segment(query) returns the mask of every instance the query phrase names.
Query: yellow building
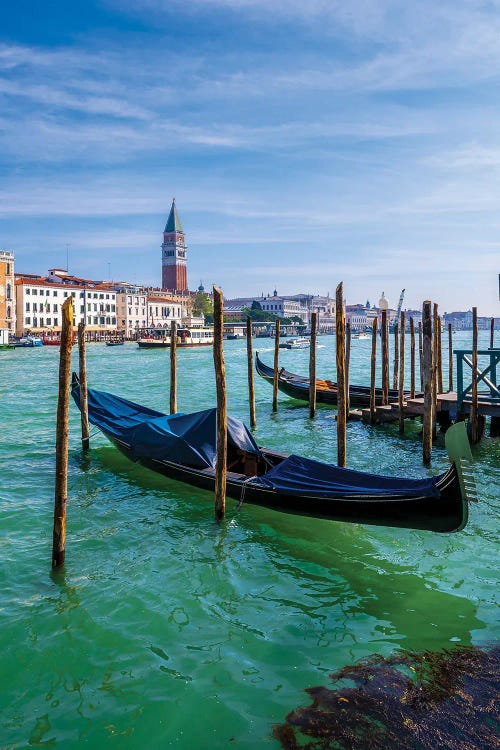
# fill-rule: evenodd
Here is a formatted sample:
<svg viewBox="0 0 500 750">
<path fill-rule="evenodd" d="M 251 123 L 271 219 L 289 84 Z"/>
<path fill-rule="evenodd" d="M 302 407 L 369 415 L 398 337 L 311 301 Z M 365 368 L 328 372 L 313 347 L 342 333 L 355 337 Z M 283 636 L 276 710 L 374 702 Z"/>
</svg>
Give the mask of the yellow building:
<svg viewBox="0 0 500 750">
<path fill-rule="evenodd" d="M 15 330 L 16 318 L 15 293 L 14 282 L 14 253 L 11 251 L 0 250 L 0 329 L 6 329 L 13 334 Z"/>
</svg>

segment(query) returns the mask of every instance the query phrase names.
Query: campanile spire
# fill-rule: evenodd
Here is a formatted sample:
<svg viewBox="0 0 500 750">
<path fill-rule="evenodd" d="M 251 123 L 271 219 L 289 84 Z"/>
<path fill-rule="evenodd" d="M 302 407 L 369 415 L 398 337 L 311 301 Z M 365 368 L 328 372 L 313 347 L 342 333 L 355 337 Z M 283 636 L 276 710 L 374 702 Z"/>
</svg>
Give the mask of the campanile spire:
<svg viewBox="0 0 500 750">
<path fill-rule="evenodd" d="M 187 266 L 186 249 L 184 233 L 180 219 L 177 210 L 175 198 L 173 198 L 169 215 L 165 227 L 163 235 L 162 252 L 162 288 L 166 290 L 175 291 L 188 291 L 187 278 Z"/>
</svg>

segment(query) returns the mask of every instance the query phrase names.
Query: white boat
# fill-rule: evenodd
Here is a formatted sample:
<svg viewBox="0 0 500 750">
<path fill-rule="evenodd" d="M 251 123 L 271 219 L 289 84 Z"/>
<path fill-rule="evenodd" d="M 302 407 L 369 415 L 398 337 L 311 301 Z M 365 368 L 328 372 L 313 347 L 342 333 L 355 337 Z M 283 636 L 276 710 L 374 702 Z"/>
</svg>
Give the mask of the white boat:
<svg viewBox="0 0 500 750">
<path fill-rule="evenodd" d="M 363 331 L 360 331 L 353 334 L 352 335 L 352 339 L 365 339 L 369 338 L 369 337 L 367 333 Z"/>
<path fill-rule="evenodd" d="M 310 341 L 308 338 L 300 337 L 298 338 L 290 339 L 281 343 L 280 343 L 279 347 L 289 349 L 304 349 L 310 347 Z"/>
<path fill-rule="evenodd" d="M 177 347 L 181 347 L 186 348 L 213 345 L 214 339 L 214 329 L 206 326 L 192 327 L 182 326 L 177 329 Z M 154 328 L 142 329 L 141 335 L 137 342 L 140 348 L 147 348 L 151 349 L 158 348 L 170 347 L 171 343 L 171 339 L 170 330 Z"/>
</svg>

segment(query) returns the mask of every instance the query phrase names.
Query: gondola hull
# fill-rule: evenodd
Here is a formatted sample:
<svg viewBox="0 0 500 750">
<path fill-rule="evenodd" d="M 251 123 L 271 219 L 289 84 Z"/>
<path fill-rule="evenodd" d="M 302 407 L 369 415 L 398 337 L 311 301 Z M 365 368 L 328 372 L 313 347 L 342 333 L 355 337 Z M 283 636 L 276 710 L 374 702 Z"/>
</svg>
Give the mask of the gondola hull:
<svg viewBox="0 0 500 750">
<path fill-rule="evenodd" d="M 258 452 L 258 463 L 252 455 L 253 467 L 260 466 L 253 475 L 245 470 L 245 463 L 227 474 L 227 495 L 239 502 L 254 504 L 289 513 L 366 524 L 421 529 L 439 532 L 458 531 L 465 526 L 468 516 L 467 498 L 461 486 L 456 462 L 444 473 L 428 480 L 402 480 L 350 471 L 308 460 L 310 465 L 319 466 L 320 473 L 329 472 L 341 477 L 334 490 L 321 482 L 321 476 L 309 486 L 305 483 L 299 493 L 276 478 L 287 460 L 308 461 L 299 457 L 286 457 L 274 451 L 260 448 Z M 101 393 L 89 390 L 89 418 L 118 449 L 130 459 L 173 480 L 213 492 L 215 487 L 215 471 L 213 466 L 198 467 L 175 460 L 155 457 L 146 450 L 138 455 L 138 447 L 123 437 L 135 431 L 115 429 L 112 412 L 101 407 L 92 409 L 92 395 Z M 169 418 L 146 409 L 143 422 L 137 422 L 140 427 Z M 360 479 L 375 483 L 372 490 L 358 490 L 355 483 Z M 79 406 L 79 386 L 76 377 L 73 383 L 73 396 Z M 141 407 L 133 404 L 138 409 L 133 413 L 136 421 Z M 152 445 L 157 447 L 156 431 Z M 402 496 L 405 491 L 412 492 L 412 496 Z M 101 394 L 111 400 L 112 394 Z"/>
<path fill-rule="evenodd" d="M 364 501 L 329 497 L 320 498 L 303 495 L 299 497 L 253 487 L 246 483 L 249 478 L 227 472 L 226 495 L 236 501 L 291 514 L 361 524 L 423 530 L 444 533 L 460 531 L 465 527 L 468 519 L 467 503 L 461 499 L 456 469 L 452 468 L 440 477 L 444 489 L 439 499 L 422 497 L 409 500 L 368 499 Z M 143 458 L 134 461 L 173 480 L 212 492 L 215 490 L 215 472 L 200 471 L 174 463 Z M 128 458 L 133 460 L 129 447 L 107 434 L 111 442 Z"/>
<path fill-rule="evenodd" d="M 309 403 L 309 379 L 286 370 L 282 368 L 279 373 L 278 382 L 278 389 L 290 397 Z M 316 399 L 318 403 L 336 405 L 338 396 L 337 384 L 328 380 L 316 380 Z M 349 398 L 350 406 L 357 407 L 370 407 L 370 390 L 369 386 L 349 385 Z M 255 366 L 258 374 L 269 383 L 273 385 L 274 371 L 260 359 L 256 352 Z M 389 389 L 389 403 L 398 403 L 398 390 Z M 376 405 L 382 405 L 382 389 L 376 387 L 375 392 Z M 405 394 L 405 398 L 409 397 L 409 392 Z"/>
</svg>

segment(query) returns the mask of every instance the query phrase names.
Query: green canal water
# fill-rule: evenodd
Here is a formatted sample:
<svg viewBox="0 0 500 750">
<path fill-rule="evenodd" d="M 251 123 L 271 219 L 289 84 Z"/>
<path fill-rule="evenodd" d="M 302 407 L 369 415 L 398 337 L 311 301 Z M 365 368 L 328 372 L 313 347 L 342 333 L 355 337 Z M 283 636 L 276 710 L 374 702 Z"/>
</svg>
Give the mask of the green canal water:
<svg viewBox="0 0 500 750">
<path fill-rule="evenodd" d="M 127 461 L 99 435 L 92 438 L 88 460 L 79 451 L 79 414 L 72 404 L 66 569 L 61 574 L 50 573 L 58 354 L 57 349 L 0 351 L 1 471 L 0 500 L 0 748 L 52 747 L 57 748 L 240 748 L 279 747 L 271 731 L 296 706 L 309 703 L 304 688 L 328 684 L 329 673 L 375 652 L 387 656 L 399 649 L 443 649 L 458 644 L 487 645 L 496 640 L 497 530 L 500 442 L 486 437 L 474 451 L 479 503 L 472 506 L 468 527 L 458 534 L 444 535 L 301 518 L 228 501 L 227 520 L 219 527 L 214 523 L 212 494 L 176 484 Z M 97 344 L 88 346 L 89 384 L 166 411 L 168 407 L 168 351 L 141 351 L 134 344 L 113 348 Z M 278 414 L 271 414 L 272 389 L 261 380 L 256 381 L 258 426 L 256 437 L 259 443 L 321 459 L 336 460 L 336 424 L 331 410 L 323 406 L 312 422 L 305 407 L 281 395 Z M 401 438 L 395 426 L 372 428 L 357 422 L 348 424 L 348 466 L 392 475 L 425 476 L 416 423 Z M 190 411 L 214 405 L 215 390 L 211 350 L 185 350 L 178 353 L 179 411 Z M 228 340 L 225 344 L 230 412 L 247 421 L 246 343 Z M 370 340 L 353 341 L 351 381 L 368 383 Z M 334 377 L 334 337 L 319 338 L 318 376 Z M 308 351 L 283 351 L 280 361 L 289 369 L 307 374 Z M 438 442 L 430 474 L 441 472 L 447 463 L 442 442 Z M 256 341 L 264 361 L 272 362 L 271 340 Z M 456 335 L 454 346 L 469 346 L 471 333 Z"/>
</svg>

